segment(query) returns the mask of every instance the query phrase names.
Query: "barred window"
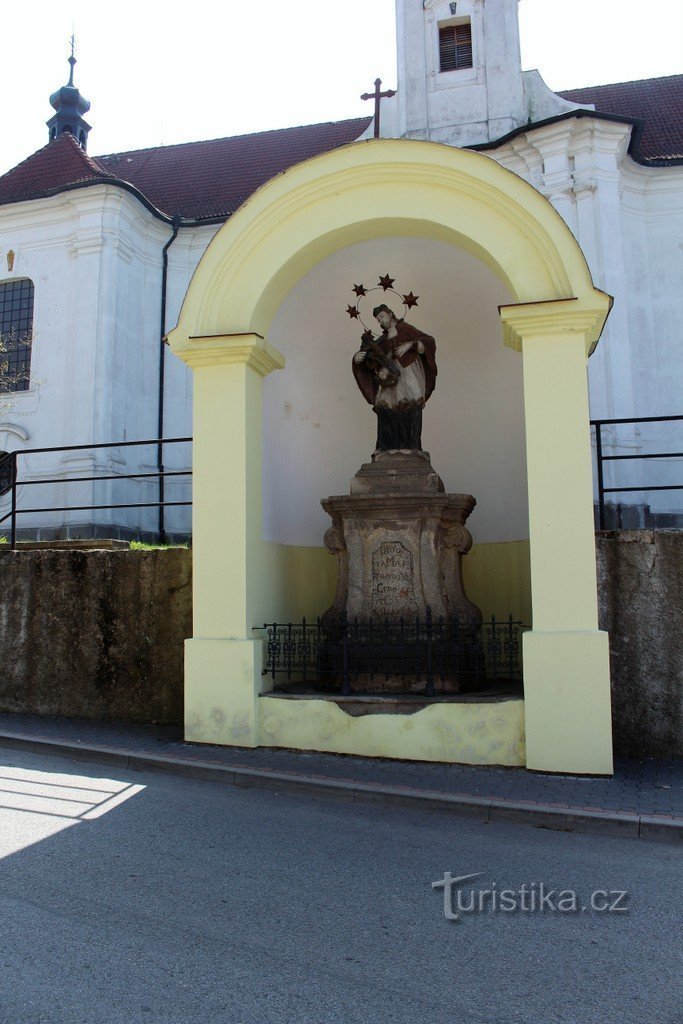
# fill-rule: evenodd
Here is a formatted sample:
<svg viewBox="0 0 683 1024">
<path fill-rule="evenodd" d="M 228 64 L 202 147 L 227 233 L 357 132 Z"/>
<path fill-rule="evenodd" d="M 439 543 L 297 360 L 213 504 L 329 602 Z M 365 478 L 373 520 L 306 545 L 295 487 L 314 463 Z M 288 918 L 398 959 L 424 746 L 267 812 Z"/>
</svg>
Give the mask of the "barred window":
<svg viewBox="0 0 683 1024">
<path fill-rule="evenodd" d="M 28 390 L 30 371 L 30 349 L 33 328 L 34 284 L 27 278 L 0 284 L 0 391 L 9 392 L 19 392 Z"/>
<path fill-rule="evenodd" d="M 472 54 L 471 25 L 469 21 L 467 23 L 442 27 L 439 30 L 439 44 L 440 68 L 441 72 L 473 67 Z"/>
<path fill-rule="evenodd" d="M 9 453 L 4 451 L 0 451 L 0 498 L 11 490 L 13 481 L 13 467 L 14 465 Z"/>
</svg>

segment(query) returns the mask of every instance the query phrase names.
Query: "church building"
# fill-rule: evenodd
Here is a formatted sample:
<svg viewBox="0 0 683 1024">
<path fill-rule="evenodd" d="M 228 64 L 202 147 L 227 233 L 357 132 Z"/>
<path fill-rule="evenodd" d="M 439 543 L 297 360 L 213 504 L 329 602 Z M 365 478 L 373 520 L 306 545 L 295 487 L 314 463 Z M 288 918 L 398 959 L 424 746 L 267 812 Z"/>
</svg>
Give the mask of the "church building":
<svg viewBox="0 0 683 1024">
<path fill-rule="evenodd" d="M 73 56 L 68 83 L 52 95 L 47 145 L 0 178 L 0 303 L 3 337 L 9 338 L 9 393 L 0 396 L 0 452 L 29 451 L 21 467 L 42 485 L 18 487 L 19 502 L 38 511 L 19 518 L 19 537 L 187 536 L 191 531 L 187 474 L 192 462 L 195 633 L 186 650 L 186 737 L 195 740 L 395 756 L 400 729 L 403 756 L 610 773 L 608 638 L 597 629 L 589 422 L 680 414 L 683 208 L 683 75 L 552 93 L 538 71 L 521 70 L 517 0 L 396 0 L 398 82 L 382 96 L 377 82 L 374 116 L 99 156 L 89 154 L 89 104 L 75 83 Z M 491 705 L 437 705 L 410 716 L 350 717 L 321 700 L 294 714 L 285 700 L 257 700 L 262 656 L 253 627 L 321 615 L 332 601 L 341 542 L 330 534 L 330 508 L 374 450 L 375 419 L 355 384 L 350 363 L 372 316 L 372 299 L 398 302 L 397 313 L 436 342 L 438 380 L 424 415 L 422 444 L 447 491 L 477 498 L 466 529 L 453 540 L 469 596 L 486 614 L 532 625 L 524 644 L 525 701 Z M 607 464 L 605 487 L 632 487 L 609 502 L 613 525 L 678 525 L 683 518 L 680 491 L 635 491 L 645 484 L 675 484 L 673 463 L 633 459 Z M 655 423 L 609 423 L 601 429 L 602 454 L 635 456 L 679 446 Z M 0 520 L 7 512 L 11 479 L 0 476 Z M 163 523 L 156 508 L 159 470 L 166 474 Z M 152 439 L 193 437 L 194 441 L 160 447 Z M 225 706 L 222 679 L 240 680 Z M 33 450 L 83 445 L 57 455 Z"/>
<path fill-rule="evenodd" d="M 0 303 L 3 334 L 32 335 L 32 346 L 16 345 L 9 355 L 11 402 L 0 399 L 0 451 L 191 435 L 191 376 L 160 341 L 175 322 L 190 279 L 215 232 L 262 184 L 299 162 L 374 134 L 374 122 L 365 118 L 98 156 L 89 154 L 89 104 L 75 84 L 73 55 L 68 83 L 49 97 L 55 112 L 48 122 L 47 145 L 0 178 Z M 616 299 L 602 338 L 589 364 L 591 418 L 632 418 L 678 414 L 683 374 L 679 327 L 683 314 L 680 266 L 683 225 L 683 76 L 584 88 L 559 95 L 547 89 L 538 71 L 521 71 L 517 0 L 397 1 L 398 89 L 381 104 L 380 137 L 428 140 L 481 152 L 528 182 L 552 203 L 578 239 L 596 284 Z M 159 454 L 155 448 L 65 452 L 55 461 L 33 456 L 31 476 L 98 475 L 188 468 L 189 445 L 176 445 Z M 19 536 L 125 536 L 159 529 L 155 510 L 117 510 L 20 516 Z M 46 484 L 23 497 L 24 508 L 156 501 L 156 483 L 143 477 L 137 481 L 102 481 L 62 488 Z M 614 525 L 677 525 L 683 510 L 678 491 L 628 493 L 615 497 Z M 604 451 L 633 455 L 666 447 L 667 437 L 659 425 L 603 427 Z M 668 468 L 635 460 L 605 481 L 620 486 L 674 482 Z M 165 527 L 170 536 L 189 533 L 189 511 L 167 508 Z M 166 480 L 166 500 L 188 498 L 185 477 Z M 330 294 L 328 317 L 334 317 L 342 299 Z M 448 272 L 436 254 L 430 277 Z M 417 287 L 408 270 L 404 290 Z"/>
</svg>

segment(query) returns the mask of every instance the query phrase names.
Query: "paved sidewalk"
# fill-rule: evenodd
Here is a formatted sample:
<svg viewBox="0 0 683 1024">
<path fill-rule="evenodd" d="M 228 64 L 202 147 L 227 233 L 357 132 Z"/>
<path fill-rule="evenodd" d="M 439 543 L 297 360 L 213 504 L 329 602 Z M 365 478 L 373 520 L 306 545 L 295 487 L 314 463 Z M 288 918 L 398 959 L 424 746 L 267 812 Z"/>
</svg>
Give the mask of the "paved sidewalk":
<svg viewBox="0 0 683 1024">
<path fill-rule="evenodd" d="M 671 760 L 616 761 L 614 778 L 549 775 L 517 769 L 408 762 L 281 750 L 232 748 L 184 743 L 179 727 L 121 725 L 83 720 L 0 714 L 0 747 L 19 747 L 65 754 L 92 756 L 131 768 L 153 768 L 176 771 L 234 785 L 306 790 L 358 800 L 378 800 L 474 815 L 486 820 L 511 820 L 563 830 L 612 832 L 623 835 L 680 840 L 683 836 L 683 762 Z"/>
</svg>

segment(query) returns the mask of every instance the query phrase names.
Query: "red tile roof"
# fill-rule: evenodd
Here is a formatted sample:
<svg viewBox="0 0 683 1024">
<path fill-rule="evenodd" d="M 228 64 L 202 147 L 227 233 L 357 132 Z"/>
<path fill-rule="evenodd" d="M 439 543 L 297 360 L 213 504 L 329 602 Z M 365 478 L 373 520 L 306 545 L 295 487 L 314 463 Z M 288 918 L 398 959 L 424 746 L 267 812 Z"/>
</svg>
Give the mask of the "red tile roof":
<svg viewBox="0 0 683 1024">
<path fill-rule="evenodd" d="M 598 112 L 640 119 L 644 122 L 643 131 L 632 155 L 642 163 L 672 162 L 683 159 L 683 75 L 605 85 L 565 91 L 559 93 L 563 98 L 579 104 L 592 103 Z"/>
<path fill-rule="evenodd" d="M 158 209 L 170 215 L 180 213 L 183 218 L 204 219 L 226 216 L 233 212 L 257 189 L 272 177 L 299 162 L 355 140 L 364 132 L 371 118 L 365 118 L 276 130 L 241 136 L 112 154 L 96 158 L 98 163 L 116 177 L 131 183 Z"/>
<path fill-rule="evenodd" d="M 55 141 L 47 145 L 0 177 L 0 204 L 20 201 L 33 198 L 46 193 L 58 191 L 65 186 L 78 182 L 109 177 L 109 173 L 88 156 L 71 134 L 64 134 Z"/>
<path fill-rule="evenodd" d="M 273 176 L 304 160 L 355 140 L 368 128 L 370 117 L 277 130 L 248 135 L 112 154 L 100 157 L 89 157 L 70 134 L 64 134 L 0 177 L 0 205 L 37 198 L 86 181 L 125 181 L 138 190 L 153 207 L 170 216 L 177 212 L 185 219 L 222 219 L 236 210 L 252 193 Z"/>
<path fill-rule="evenodd" d="M 221 220 L 232 213 L 267 180 L 297 163 L 355 140 L 367 129 L 371 118 L 365 117 L 345 121 L 303 126 L 213 140 L 132 151 L 90 158 L 68 133 L 0 177 L 0 205 L 41 197 L 81 183 L 96 181 L 124 182 L 136 189 L 148 204 L 169 217 L 177 213 L 185 220 Z M 594 103 L 598 112 L 631 118 L 644 122 L 642 137 L 638 128 L 633 132 L 632 157 L 646 164 L 683 162 L 683 75 L 565 91 L 558 95 L 577 103 Z"/>
</svg>

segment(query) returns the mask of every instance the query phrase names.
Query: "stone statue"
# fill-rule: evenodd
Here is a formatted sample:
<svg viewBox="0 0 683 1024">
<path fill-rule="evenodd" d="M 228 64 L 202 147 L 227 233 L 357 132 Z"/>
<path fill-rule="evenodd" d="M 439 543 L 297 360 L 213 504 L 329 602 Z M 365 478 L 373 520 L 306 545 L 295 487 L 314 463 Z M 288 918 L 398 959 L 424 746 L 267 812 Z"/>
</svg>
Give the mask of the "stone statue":
<svg viewBox="0 0 683 1024">
<path fill-rule="evenodd" d="M 376 341 L 369 330 L 364 334 L 360 350 L 353 356 L 353 372 L 361 393 L 377 415 L 377 434 L 376 451 L 421 451 L 422 408 L 433 392 L 437 373 L 434 338 L 421 332 L 403 320 L 398 320 L 388 305 L 380 304 L 372 312 L 383 331 Z"/>
<path fill-rule="evenodd" d="M 340 622 L 367 627 L 374 639 L 385 637 L 388 624 L 433 623 L 437 632 L 447 624 L 452 635 L 473 640 L 482 622 L 481 610 L 466 597 L 462 576 L 462 561 L 473 541 L 465 524 L 477 501 L 470 494 L 448 493 L 421 444 L 422 409 L 434 390 L 437 372 L 434 339 L 401 319 L 383 302 L 372 310 L 382 334 L 376 338 L 361 317 L 360 301 L 379 288 L 403 300 L 406 311 L 417 304 L 418 295 L 397 293 L 388 274 L 379 278 L 379 285 L 369 289 L 362 284 L 352 286 L 358 301 L 347 306 L 348 317 L 359 320 L 364 330 L 360 349 L 353 357 L 353 372 L 361 393 L 377 415 L 377 446 L 369 462 L 362 465 L 350 483 L 350 494 L 332 495 L 321 502 L 332 521 L 323 541 L 338 563 L 337 589 L 333 603 L 321 619 L 333 638 Z M 405 671 L 390 658 L 383 681 L 360 667 L 352 689 L 406 693 L 424 691 L 424 678 L 410 668 L 410 657 L 420 657 L 424 638 L 415 636 L 408 644 Z M 456 662 L 443 662 L 438 688 L 448 692 L 467 688 L 470 678 L 468 667 L 456 658 Z M 380 633 L 372 634 L 373 623 Z"/>
</svg>

